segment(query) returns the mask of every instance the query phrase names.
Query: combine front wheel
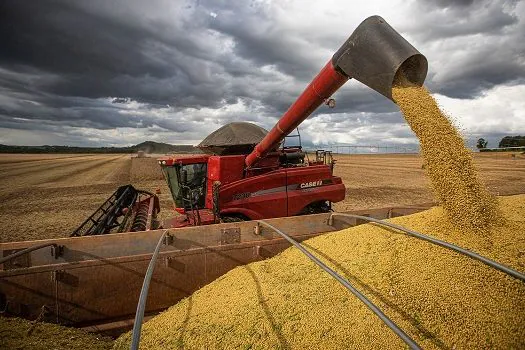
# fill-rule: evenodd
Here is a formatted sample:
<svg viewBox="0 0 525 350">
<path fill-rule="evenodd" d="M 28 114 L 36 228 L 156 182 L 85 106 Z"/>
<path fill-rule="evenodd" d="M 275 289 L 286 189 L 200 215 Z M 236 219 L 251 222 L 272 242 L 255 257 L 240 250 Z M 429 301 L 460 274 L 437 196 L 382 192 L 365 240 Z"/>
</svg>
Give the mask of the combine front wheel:
<svg viewBox="0 0 525 350">
<path fill-rule="evenodd" d="M 305 207 L 298 215 L 306 215 L 323 213 L 327 213 L 332 211 L 331 206 L 331 202 L 327 201 L 322 201 L 318 202 L 312 203 Z"/>
<path fill-rule="evenodd" d="M 240 222 L 249 220 L 250 219 L 240 214 L 237 215 L 233 215 L 223 216 L 221 218 L 221 222 L 223 223 Z"/>
</svg>

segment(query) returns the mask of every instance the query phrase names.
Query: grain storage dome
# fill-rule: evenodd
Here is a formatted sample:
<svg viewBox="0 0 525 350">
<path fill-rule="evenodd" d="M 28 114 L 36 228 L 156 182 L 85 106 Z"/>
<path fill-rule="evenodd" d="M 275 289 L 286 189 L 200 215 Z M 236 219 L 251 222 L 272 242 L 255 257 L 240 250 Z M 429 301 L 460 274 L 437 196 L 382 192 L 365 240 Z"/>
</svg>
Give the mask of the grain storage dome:
<svg viewBox="0 0 525 350">
<path fill-rule="evenodd" d="M 197 147 L 204 152 L 209 154 L 222 155 L 247 154 L 251 152 L 256 144 L 262 140 L 268 132 L 267 130 L 252 123 L 244 122 L 232 122 L 218 129 L 206 137 Z"/>
</svg>

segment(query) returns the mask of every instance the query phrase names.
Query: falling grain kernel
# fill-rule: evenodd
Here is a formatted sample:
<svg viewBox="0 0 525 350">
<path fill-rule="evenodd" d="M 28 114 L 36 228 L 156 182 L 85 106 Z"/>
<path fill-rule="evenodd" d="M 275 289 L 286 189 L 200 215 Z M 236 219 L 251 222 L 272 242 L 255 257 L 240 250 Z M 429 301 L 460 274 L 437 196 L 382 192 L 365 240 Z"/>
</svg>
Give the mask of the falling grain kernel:
<svg viewBox="0 0 525 350">
<path fill-rule="evenodd" d="M 459 228 L 469 232 L 475 232 L 483 234 L 498 221 L 498 211 L 495 198 L 490 194 L 480 180 L 475 169 L 470 151 L 466 148 L 463 139 L 444 113 L 439 108 L 435 100 L 424 87 L 394 87 L 392 91 L 393 98 L 399 106 L 406 120 L 420 141 L 422 155 L 424 159 L 426 172 L 430 179 L 434 194 L 443 206 L 450 220 Z"/>
<path fill-rule="evenodd" d="M 408 236 L 368 224 L 322 235 L 303 242 L 313 253 L 343 276 L 382 310 L 424 349 L 525 349 L 525 284 L 483 264 L 448 250 Z M 142 329 L 141 349 L 405 349 L 404 343 L 355 297 L 293 247 L 273 258 L 236 268 L 145 323 Z M 525 195 L 501 198 L 502 214 L 505 218 L 504 225 L 496 227 L 493 245 L 475 251 L 523 272 L 525 243 L 521 234 L 525 231 Z M 439 207 L 418 214 L 390 219 L 391 222 L 473 249 L 467 237 L 458 233 Z M 115 349 L 129 349 L 131 336 L 129 332 L 115 341 Z"/>
</svg>

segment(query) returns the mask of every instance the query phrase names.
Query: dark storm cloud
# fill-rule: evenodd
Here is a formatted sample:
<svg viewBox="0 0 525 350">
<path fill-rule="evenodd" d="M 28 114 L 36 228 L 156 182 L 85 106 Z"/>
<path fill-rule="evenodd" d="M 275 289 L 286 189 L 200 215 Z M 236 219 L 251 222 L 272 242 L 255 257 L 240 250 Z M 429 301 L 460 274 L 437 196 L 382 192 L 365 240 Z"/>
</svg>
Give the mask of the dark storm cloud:
<svg viewBox="0 0 525 350">
<path fill-rule="evenodd" d="M 137 20 L 140 12 L 128 17 L 113 8 L 108 8 L 107 2 L 94 1 L 88 3 L 63 1 L 22 3 L 18 1 L 5 1 L 0 4 L 0 31 L 2 35 L 2 49 L 0 53 L 0 62 L 3 67 L 15 72 L 24 73 L 37 69 L 43 73 L 57 75 L 58 79 L 42 80 L 38 82 L 38 88 L 53 94 L 64 96 L 80 96 L 94 98 L 113 96 L 121 96 L 154 103 L 176 102 L 178 97 L 188 104 L 204 104 L 217 98 L 216 90 L 205 85 L 206 79 L 200 76 L 199 57 L 205 56 L 206 48 L 197 46 L 199 40 L 182 24 L 179 32 L 171 32 L 169 38 L 162 26 L 149 26 Z M 114 10 L 106 14 L 101 10 Z"/>
<path fill-rule="evenodd" d="M 302 80 L 306 80 L 311 79 L 312 72 L 319 68 L 316 63 L 312 61 L 308 55 L 304 55 L 297 51 L 301 44 L 297 39 L 283 32 L 272 30 L 274 26 L 272 18 L 262 9 L 246 12 L 244 16 L 237 13 L 238 7 L 233 7 L 220 13 L 222 14 L 217 20 L 212 22 L 211 28 L 234 38 L 235 40 L 235 48 L 234 52 L 238 55 L 254 62 L 256 66 L 273 65 L 283 72 Z"/>
<path fill-rule="evenodd" d="M 520 19 L 516 10 L 519 1 L 511 0 L 478 0 L 476 1 L 426 1 L 418 2 L 414 8 L 420 15 L 417 22 L 413 23 L 410 27 L 413 35 L 417 38 L 424 40 L 433 40 L 437 39 L 480 34 L 489 35 L 501 35 L 519 25 Z"/>
<path fill-rule="evenodd" d="M 0 57 L 5 65 L 23 70 L 23 66 L 37 67 L 45 71 L 60 74 L 80 74 L 88 76 L 93 73 L 101 78 L 109 78 L 122 74 L 134 76 L 148 72 L 152 75 L 160 77 L 172 72 L 171 66 L 162 61 L 154 62 L 145 58 L 141 48 L 149 34 L 123 22 L 115 22 L 94 13 L 90 13 L 70 2 L 52 2 L 40 1 L 28 3 L 22 3 L 18 1 L 6 1 L 1 4 L 0 30 L 3 34 L 3 49 Z"/>
<path fill-rule="evenodd" d="M 482 92 L 500 84 L 523 84 L 525 80 L 525 42 L 522 37 L 525 32 L 525 7 L 517 1 L 512 0 L 458 1 L 429 1 L 417 2 L 414 10 L 418 15 L 418 21 L 406 25 L 405 28 L 426 51 L 424 52 L 431 62 L 429 75 L 432 79 L 427 79 L 427 84 L 435 91 L 450 97 L 463 98 L 472 98 L 479 96 Z"/>
<path fill-rule="evenodd" d="M 119 7 L 117 2 L 68 2 L 64 1 L 21 3 L 14 0 L 0 3 L 0 30 L 3 48 L 0 52 L 0 87 L 4 96 L 0 110 L 4 115 L 19 116 L 33 120 L 47 122 L 59 121 L 71 126 L 105 129 L 119 127 L 149 126 L 156 123 L 175 131 L 181 130 L 181 123 L 158 120 L 144 115 L 121 117 L 119 110 L 99 100 L 110 96 L 120 103 L 132 100 L 148 104 L 153 108 L 169 105 L 176 111 L 186 108 L 215 108 L 236 103 L 241 98 L 248 104 L 268 105 L 268 113 L 277 115 L 284 110 L 292 99 L 291 95 L 266 91 L 262 85 L 255 89 L 253 83 L 265 80 L 253 62 L 219 50 L 225 37 L 211 36 L 206 29 L 210 16 L 204 8 L 193 9 L 183 3 L 175 7 L 174 12 L 189 10 L 189 18 L 175 18 L 176 26 L 171 26 L 161 17 L 158 22 L 146 15 L 152 10 L 141 2 L 129 3 Z M 174 3 L 156 4 L 170 7 Z M 243 116 L 252 121 L 257 118 Z"/>
<path fill-rule="evenodd" d="M 202 138 L 212 129 L 230 121 L 245 120 L 270 128 L 358 23 L 353 20 L 336 30 L 329 29 L 330 16 L 309 26 L 296 22 L 293 11 L 279 17 L 281 3 L 214 1 L 138 1 L 23 1 L 8 0 L 0 2 L 0 128 L 27 130 L 57 130 L 68 135 L 64 140 L 87 135 L 85 129 L 108 131 L 117 128 L 139 128 L 149 137 L 159 133 L 186 133 L 193 140 Z M 524 64 L 525 50 L 522 35 L 525 30 L 523 15 L 519 16 L 517 1 L 429 1 L 414 4 L 412 16 L 392 25 L 400 28 L 431 61 L 427 84 L 435 91 L 452 97 L 471 98 L 499 84 L 517 84 L 525 79 Z M 321 115 L 331 114 L 334 130 L 371 124 L 390 129 L 402 121 L 395 105 L 377 93 L 352 80 L 335 95 L 337 106 L 335 110 L 322 107 L 311 119 L 322 121 Z M 345 16 L 329 8 L 332 16 Z M 77 134 L 74 128 L 83 128 Z"/>
<path fill-rule="evenodd" d="M 483 1 L 475 0 L 431 0 L 427 2 L 437 5 L 436 6 L 447 8 L 450 7 L 464 7 L 469 6 L 475 3 L 479 3 Z"/>
</svg>

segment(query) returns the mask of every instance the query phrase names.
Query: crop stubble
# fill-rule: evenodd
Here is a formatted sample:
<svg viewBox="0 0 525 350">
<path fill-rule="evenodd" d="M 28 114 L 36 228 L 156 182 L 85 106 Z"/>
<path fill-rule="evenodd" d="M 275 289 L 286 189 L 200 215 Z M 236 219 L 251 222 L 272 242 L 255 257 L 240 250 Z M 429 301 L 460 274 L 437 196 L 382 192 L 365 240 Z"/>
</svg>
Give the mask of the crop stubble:
<svg viewBox="0 0 525 350">
<path fill-rule="evenodd" d="M 58 159 L 53 162 L 27 161 L 27 163 L 37 163 L 25 169 L 24 173 L 19 173 L 20 169 L 15 166 L 16 175 L 1 177 L 0 198 L 3 204 L 0 214 L 0 229 L 2 242 L 37 239 L 66 237 L 112 193 L 118 185 L 129 183 L 129 156 L 118 155 L 106 156 L 98 156 L 84 157 L 81 161 L 77 157 L 70 159 Z"/>
</svg>

